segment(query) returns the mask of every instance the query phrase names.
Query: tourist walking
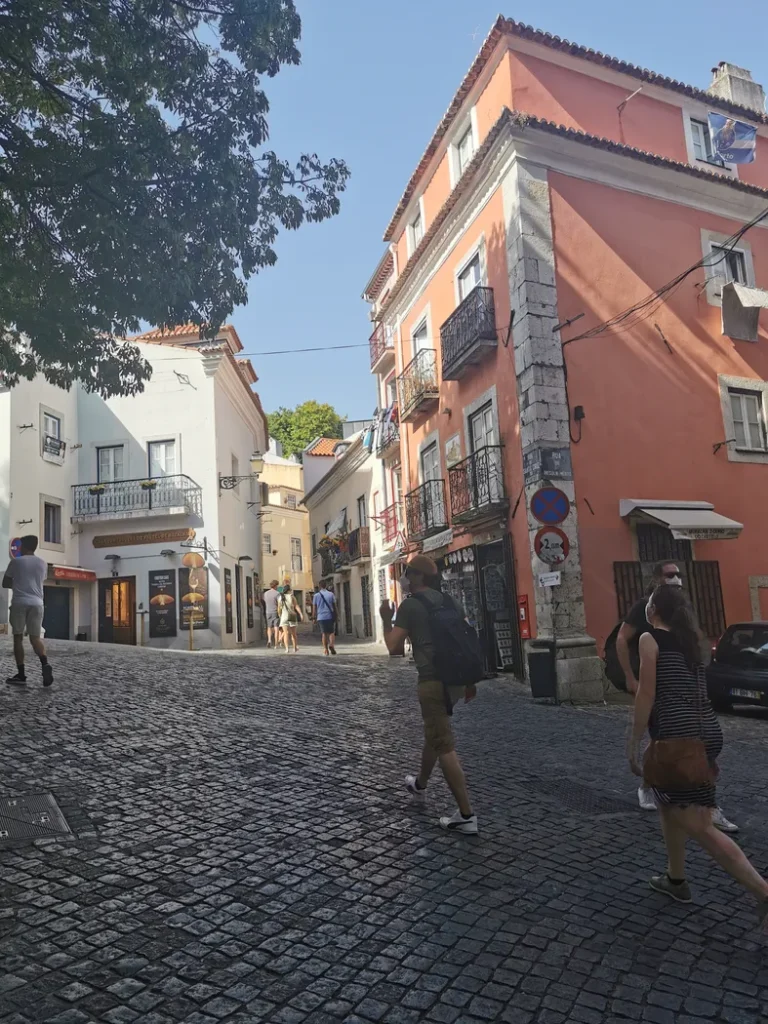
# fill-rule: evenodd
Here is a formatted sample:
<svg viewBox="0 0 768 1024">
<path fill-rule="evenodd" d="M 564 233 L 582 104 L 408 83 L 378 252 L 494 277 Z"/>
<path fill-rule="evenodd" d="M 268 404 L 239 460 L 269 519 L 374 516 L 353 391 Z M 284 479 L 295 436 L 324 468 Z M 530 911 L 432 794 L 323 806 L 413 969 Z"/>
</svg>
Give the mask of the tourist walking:
<svg viewBox="0 0 768 1024">
<path fill-rule="evenodd" d="M 758 874 L 738 845 L 714 826 L 713 815 L 716 808 L 716 760 L 723 747 L 723 734 L 707 696 L 700 635 L 692 608 L 680 588 L 659 585 L 647 602 L 647 617 L 651 628 L 640 639 L 640 678 L 635 703 L 628 752 L 631 769 L 651 784 L 659 811 L 668 860 L 666 872 L 650 879 L 650 887 L 680 902 L 691 903 L 691 893 L 685 871 L 685 843 L 690 836 L 730 874 L 757 897 L 759 919 L 764 922 L 768 916 L 768 882 Z M 641 767 L 640 744 L 649 729 L 652 742 Z"/>
<path fill-rule="evenodd" d="M 21 553 L 19 557 L 11 559 L 2 581 L 2 587 L 12 590 L 9 618 L 13 636 L 13 646 L 17 672 L 6 680 L 9 685 L 20 686 L 27 685 L 23 639 L 26 631 L 31 645 L 41 664 L 43 686 L 48 687 L 53 684 L 53 671 L 48 662 L 45 646 L 41 637 L 44 612 L 44 584 L 48 571 L 47 562 L 35 554 L 39 539 L 31 534 L 20 539 Z"/>
<path fill-rule="evenodd" d="M 278 602 L 280 595 L 278 592 L 278 580 L 272 580 L 270 584 L 270 588 L 264 592 L 262 600 L 265 614 L 267 638 L 266 648 L 277 648 L 279 640 L 279 623 Z"/>
<path fill-rule="evenodd" d="M 292 644 L 294 653 L 298 653 L 297 632 L 297 623 L 303 619 L 303 614 L 289 584 L 285 583 L 282 588 L 278 601 L 278 608 L 280 617 L 279 621 L 286 652 L 290 650 Z"/>
<path fill-rule="evenodd" d="M 646 617 L 647 596 L 637 601 L 631 608 L 624 621 L 616 639 L 616 653 L 625 677 L 627 692 L 635 695 L 638 685 L 637 674 L 639 670 L 639 645 L 641 637 L 651 629 Z M 652 593 L 659 585 L 668 585 L 674 588 L 682 589 L 682 579 L 679 567 L 675 562 L 655 564 L 648 594 Z M 655 811 L 657 806 L 650 788 L 641 783 L 638 789 L 638 801 L 642 810 Z M 713 823 L 724 832 L 735 833 L 739 831 L 739 827 L 727 818 L 719 807 L 714 812 Z"/>
<path fill-rule="evenodd" d="M 401 603 L 393 627 L 390 601 L 382 601 L 379 611 L 383 624 L 385 641 L 390 655 L 403 655 L 405 640 L 410 637 L 418 676 L 418 693 L 424 728 L 424 741 L 419 775 L 406 775 L 405 786 L 415 796 L 423 796 L 437 760 L 457 804 L 457 809 L 452 816 L 439 818 L 444 829 L 470 834 L 478 833 L 478 820 L 472 808 L 462 767 L 456 751 L 451 721 L 454 705 L 463 697 L 466 703 L 476 696 L 475 684 L 482 676 L 482 659 L 476 634 L 466 621 L 464 610 L 453 598 L 439 591 L 439 574 L 435 562 L 427 556 L 417 554 L 408 563 L 401 583 L 404 593 L 411 592 Z"/>
<path fill-rule="evenodd" d="M 335 596 L 325 583 L 321 582 L 320 588 L 313 598 L 313 619 L 319 624 L 321 631 L 324 656 L 336 655 L 335 640 L 337 613 L 337 606 Z"/>
</svg>

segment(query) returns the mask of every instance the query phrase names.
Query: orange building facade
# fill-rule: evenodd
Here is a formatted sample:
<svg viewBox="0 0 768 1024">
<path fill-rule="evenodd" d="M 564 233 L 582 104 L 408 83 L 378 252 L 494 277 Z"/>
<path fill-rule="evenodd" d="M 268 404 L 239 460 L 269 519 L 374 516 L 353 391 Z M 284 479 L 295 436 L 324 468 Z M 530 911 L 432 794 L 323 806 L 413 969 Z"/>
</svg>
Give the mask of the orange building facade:
<svg viewBox="0 0 768 1024">
<path fill-rule="evenodd" d="M 387 482 L 379 524 L 395 560 L 419 549 L 440 560 L 445 586 L 463 600 L 483 636 L 489 667 L 524 674 L 529 642 L 555 640 L 559 698 L 595 699 L 604 693 L 599 650 L 626 608 L 646 590 L 652 564 L 664 558 L 680 562 L 705 632 L 715 637 L 727 622 L 768 617 L 768 435 L 768 313 L 768 214 L 768 140 L 763 91 L 743 69 L 725 63 L 717 69 L 706 93 L 503 19 L 498 20 L 425 151 L 384 235 L 389 247 L 365 289 L 372 309 L 371 366 L 377 378 L 382 415 L 377 444 Z M 716 162 L 707 122 L 711 110 L 757 126 L 756 161 L 736 166 Z"/>
</svg>

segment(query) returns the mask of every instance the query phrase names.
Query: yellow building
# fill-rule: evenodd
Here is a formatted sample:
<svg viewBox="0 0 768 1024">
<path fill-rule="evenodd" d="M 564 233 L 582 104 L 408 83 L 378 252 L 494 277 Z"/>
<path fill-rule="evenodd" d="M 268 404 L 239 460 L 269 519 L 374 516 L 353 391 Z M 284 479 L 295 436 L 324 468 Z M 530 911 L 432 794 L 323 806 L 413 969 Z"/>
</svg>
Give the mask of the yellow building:
<svg viewBox="0 0 768 1024">
<path fill-rule="evenodd" d="M 310 546 L 309 513 L 303 505 L 304 491 L 303 468 L 299 462 L 281 457 L 277 443 L 270 439 L 270 449 L 265 456 L 265 466 L 260 478 L 263 492 L 262 543 L 263 586 L 268 587 L 271 580 L 277 579 L 281 584 L 288 580 L 303 608 L 313 593 L 312 562 Z"/>
</svg>

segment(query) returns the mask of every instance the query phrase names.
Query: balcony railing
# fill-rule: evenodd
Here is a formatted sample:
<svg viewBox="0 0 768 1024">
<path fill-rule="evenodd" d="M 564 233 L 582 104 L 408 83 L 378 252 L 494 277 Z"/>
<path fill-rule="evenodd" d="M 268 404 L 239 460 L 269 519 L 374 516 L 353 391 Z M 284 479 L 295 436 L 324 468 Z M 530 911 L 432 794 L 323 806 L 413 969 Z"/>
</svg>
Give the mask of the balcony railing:
<svg viewBox="0 0 768 1024">
<path fill-rule="evenodd" d="M 339 571 L 350 563 L 349 544 L 349 535 L 339 542 L 340 546 L 327 549 L 321 549 L 321 568 L 323 576 L 328 576 Z"/>
<path fill-rule="evenodd" d="M 385 355 L 390 354 L 394 359 L 394 340 L 391 327 L 386 326 L 382 323 L 378 323 L 375 328 L 369 339 L 370 355 L 370 364 L 372 370 L 376 367 Z"/>
<path fill-rule="evenodd" d="M 460 378 L 471 364 L 477 363 L 490 348 L 496 348 L 498 339 L 496 328 L 493 288 L 477 285 L 467 296 L 440 328 L 442 356 L 442 376 L 444 380 L 455 380 Z"/>
<path fill-rule="evenodd" d="M 72 520 L 136 518 L 149 516 L 179 514 L 200 516 L 202 512 L 202 491 L 199 485 L 186 475 L 172 475 L 145 480 L 135 479 L 101 483 L 79 484 L 73 486 L 73 509 Z"/>
<path fill-rule="evenodd" d="M 370 528 L 366 526 L 355 529 L 349 534 L 348 541 L 348 546 L 349 562 L 352 563 L 365 559 L 370 558 L 371 551 L 370 546 Z"/>
<path fill-rule="evenodd" d="M 446 513 L 445 486 L 442 479 L 427 481 L 415 490 L 405 495 L 406 525 L 409 539 L 419 540 L 448 528 L 448 522 Z"/>
<path fill-rule="evenodd" d="M 384 543 L 388 544 L 394 542 L 401 527 L 401 513 L 397 503 L 394 503 L 383 510 L 379 517 L 380 526 L 382 530 Z"/>
<path fill-rule="evenodd" d="M 380 424 L 377 431 L 376 450 L 377 455 L 382 458 L 399 450 L 400 434 L 398 410 L 395 408 L 392 419 L 385 423 Z"/>
<path fill-rule="evenodd" d="M 439 396 L 436 353 L 433 349 L 422 349 L 406 367 L 397 379 L 400 415 L 401 420 L 405 420 L 413 416 L 427 406 L 437 401 Z"/>
<path fill-rule="evenodd" d="M 503 450 L 501 446 L 485 446 L 449 469 L 449 481 L 452 522 L 464 522 L 483 517 L 506 506 L 507 502 L 503 480 Z"/>
</svg>

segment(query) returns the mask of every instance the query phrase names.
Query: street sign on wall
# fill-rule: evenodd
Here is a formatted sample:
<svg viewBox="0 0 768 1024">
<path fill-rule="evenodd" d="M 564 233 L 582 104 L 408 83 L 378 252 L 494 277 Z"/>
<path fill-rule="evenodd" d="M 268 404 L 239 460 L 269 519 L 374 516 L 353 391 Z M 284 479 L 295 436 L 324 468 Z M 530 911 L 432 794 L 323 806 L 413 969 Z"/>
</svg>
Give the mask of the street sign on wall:
<svg viewBox="0 0 768 1024">
<path fill-rule="evenodd" d="M 10 558 L 16 558 L 20 557 L 21 553 L 21 538 L 14 538 L 10 541 L 9 548 Z"/>
<path fill-rule="evenodd" d="M 545 526 L 538 531 L 534 539 L 534 550 L 538 557 L 546 564 L 552 567 L 558 566 L 564 563 L 568 556 L 570 548 L 568 537 L 562 530 L 554 526 Z"/>
<path fill-rule="evenodd" d="M 558 525 L 566 519 L 570 511 L 570 502 L 566 494 L 558 488 L 550 487 L 543 487 L 536 491 L 531 499 L 530 504 L 531 513 L 539 522 L 549 525 Z"/>
</svg>

